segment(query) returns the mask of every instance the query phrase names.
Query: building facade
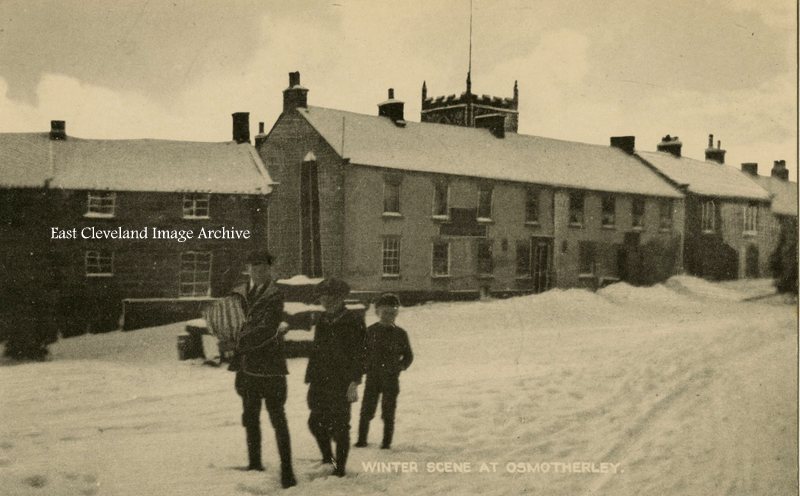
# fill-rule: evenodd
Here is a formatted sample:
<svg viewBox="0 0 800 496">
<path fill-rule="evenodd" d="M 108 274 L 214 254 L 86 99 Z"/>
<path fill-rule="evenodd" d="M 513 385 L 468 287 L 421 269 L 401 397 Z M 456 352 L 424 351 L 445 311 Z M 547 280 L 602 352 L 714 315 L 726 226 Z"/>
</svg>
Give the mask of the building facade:
<svg viewBox="0 0 800 496">
<path fill-rule="evenodd" d="M 257 148 L 271 175 L 279 185 L 270 201 L 270 247 L 278 256 L 281 275 L 342 276 L 359 292 L 395 291 L 406 295 L 406 301 L 430 298 L 454 298 L 539 292 L 554 287 L 594 287 L 620 279 L 639 281 L 660 271 L 666 277 L 680 270 L 683 226 L 683 195 L 632 155 L 633 137 L 616 140 L 624 146 L 597 146 L 512 133 L 504 116 L 478 119 L 470 126 L 428 122 L 405 121 L 402 104 L 391 92 L 373 116 L 311 106 L 295 72 L 284 94 L 284 111 Z"/>
<path fill-rule="evenodd" d="M 719 144 L 713 147 L 713 136 L 709 136 L 709 145 L 705 152 L 706 160 L 702 161 L 684 157 L 682 153 L 682 144 L 678 138 L 667 135 L 658 146 L 657 152 L 636 152 L 641 159 L 686 193 L 685 208 L 685 225 L 684 268 L 688 274 L 714 280 L 765 277 L 769 275 L 769 256 L 772 250 L 773 238 L 771 223 L 771 197 L 769 193 L 738 170 L 723 163 L 725 152 Z"/>
<path fill-rule="evenodd" d="M 17 321 L 32 310 L 25 306 L 25 298 L 46 302 L 64 334 L 116 329 L 126 305 L 126 327 L 170 321 L 172 316 L 197 315 L 204 299 L 225 294 L 240 280 L 246 251 L 265 243 L 267 199 L 273 184 L 262 162 L 242 132 L 228 143 L 200 143 L 154 140 L 88 140 L 66 136 L 64 122 L 54 121 L 50 133 L 0 134 L 3 150 L 2 169 L 9 172 L 0 188 L 0 264 L 4 290 L 12 300 L 14 294 L 27 294 L 17 304 L 4 306 L 5 320 Z M 246 115 L 238 114 L 241 130 L 246 128 Z M 40 289 L 51 291 L 46 297 Z"/>
</svg>

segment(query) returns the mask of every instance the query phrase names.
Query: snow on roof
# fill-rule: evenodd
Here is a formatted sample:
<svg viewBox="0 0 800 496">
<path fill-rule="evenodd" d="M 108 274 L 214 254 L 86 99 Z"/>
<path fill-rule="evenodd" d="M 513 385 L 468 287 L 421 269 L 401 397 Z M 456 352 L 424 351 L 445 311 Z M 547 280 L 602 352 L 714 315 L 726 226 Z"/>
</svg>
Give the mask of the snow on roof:
<svg viewBox="0 0 800 496">
<path fill-rule="evenodd" d="M 251 145 L 231 142 L 214 143 L 158 140 L 98 140 L 69 137 L 65 140 L 50 140 L 48 133 L 28 133 L 24 134 L 0 134 L 0 187 L 42 187 L 48 179 L 51 187 L 66 189 L 93 189 L 97 190 L 170 192 L 181 191 L 237 194 L 268 194 L 273 183 L 259 156 Z"/>
<path fill-rule="evenodd" d="M 766 176 L 746 176 L 755 181 L 768 192 L 773 195 L 771 209 L 775 214 L 782 215 L 798 216 L 798 182 L 785 181 L 774 177 Z"/>
<path fill-rule="evenodd" d="M 344 155 L 353 164 L 417 171 L 496 179 L 594 190 L 679 198 L 683 195 L 635 158 L 616 148 L 510 133 L 506 133 L 504 138 L 496 138 L 489 130 L 431 123 L 408 122 L 402 129 L 387 118 L 311 106 L 297 109 L 334 149 L 341 154 L 343 124 L 344 120 Z"/>
<path fill-rule="evenodd" d="M 770 197 L 768 192 L 744 176 L 741 171 L 731 166 L 709 161 L 702 161 L 684 157 L 678 158 L 667 152 L 636 152 L 640 157 L 652 165 L 667 177 L 679 184 L 688 186 L 688 191 L 700 195 L 742 198 L 768 201 Z"/>
<path fill-rule="evenodd" d="M 289 286 L 297 286 L 314 285 L 318 284 L 322 282 L 323 278 L 310 278 L 305 275 L 299 274 L 287 279 L 278 279 L 276 283 Z"/>
</svg>

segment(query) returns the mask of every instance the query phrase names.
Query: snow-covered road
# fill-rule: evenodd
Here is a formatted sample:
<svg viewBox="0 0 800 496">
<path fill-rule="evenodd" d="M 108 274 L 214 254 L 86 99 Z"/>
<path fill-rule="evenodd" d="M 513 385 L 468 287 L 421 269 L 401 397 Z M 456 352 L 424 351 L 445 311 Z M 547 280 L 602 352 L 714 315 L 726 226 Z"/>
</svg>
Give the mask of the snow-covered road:
<svg viewBox="0 0 800 496">
<path fill-rule="evenodd" d="M 401 380 L 396 441 L 390 452 L 375 449 L 382 422 L 373 420 L 372 448 L 352 450 L 348 478 L 336 479 L 319 466 L 316 446 L 306 427 L 304 359 L 290 360 L 288 413 L 299 485 L 284 494 L 558 494 L 636 495 L 641 494 L 791 494 L 797 491 L 797 309 L 775 298 L 743 303 L 753 285 L 717 285 L 681 276 L 659 286 L 635 289 L 621 283 L 593 293 L 578 290 L 554 291 L 535 296 L 485 302 L 432 304 L 402 309 L 398 322 L 409 331 L 417 359 Z M 175 341 L 180 325 L 73 338 L 52 345 L 52 361 L 0 367 L 0 493 L 17 495 L 242 495 L 279 493 L 274 443 L 267 426 L 264 438 L 267 473 L 240 472 L 246 457 L 240 407 L 229 371 L 176 360 Z M 205 350 L 215 350 L 209 338 Z"/>
</svg>

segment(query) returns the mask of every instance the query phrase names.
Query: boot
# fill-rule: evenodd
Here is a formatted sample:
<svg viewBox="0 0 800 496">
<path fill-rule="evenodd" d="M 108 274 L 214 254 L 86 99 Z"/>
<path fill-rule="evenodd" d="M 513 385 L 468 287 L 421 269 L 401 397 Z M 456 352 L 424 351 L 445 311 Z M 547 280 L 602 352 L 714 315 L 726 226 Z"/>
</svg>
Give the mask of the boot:
<svg viewBox="0 0 800 496">
<path fill-rule="evenodd" d="M 333 462 L 333 457 L 332 450 L 329 438 L 320 436 L 315 433 L 314 436 L 319 448 L 322 455 L 322 464 L 329 464 Z"/>
<path fill-rule="evenodd" d="M 287 425 L 283 424 L 283 426 L 279 426 L 275 429 L 277 445 L 281 464 L 281 484 L 284 489 L 298 485 L 293 472 L 291 456 L 291 444 Z"/>
<path fill-rule="evenodd" d="M 250 470 L 263 471 L 264 469 L 261 459 L 261 436 L 260 427 L 256 426 L 247 426 L 246 431 L 249 463 L 247 469 Z"/>
<path fill-rule="evenodd" d="M 384 433 L 382 442 L 381 449 L 390 449 L 393 437 L 394 427 L 394 423 L 391 421 L 384 421 Z"/>
<path fill-rule="evenodd" d="M 369 427 L 369 420 L 362 417 L 359 423 L 359 428 L 358 439 L 354 446 L 357 447 L 365 447 L 369 444 L 367 442 Z"/>
<path fill-rule="evenodd" d="M 345 468 L 349 452 L 349 439 L 343 441 L 337 442 L 336 447 L 336 461 L 334 470 L 332 474 L 338 477 L 343 477 L 346 475 Z"/>
</svg>

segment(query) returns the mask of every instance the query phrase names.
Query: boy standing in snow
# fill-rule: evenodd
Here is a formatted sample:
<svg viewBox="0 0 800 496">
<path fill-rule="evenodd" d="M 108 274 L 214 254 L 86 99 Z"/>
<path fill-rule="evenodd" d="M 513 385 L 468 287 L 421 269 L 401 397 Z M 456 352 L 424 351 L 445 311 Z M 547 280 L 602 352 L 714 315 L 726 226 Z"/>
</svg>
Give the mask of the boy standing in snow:
<svg viewBox="0 0 800 496">
<path fill-rule="evenodd" d="M 345 476 L 345 466 L 349 452 L 351 404 L 358 400 L 357 388 L 361 381 L 365 331 L 363 316 L 346 308 L 344 301 L 350 290 L 348 284 L 338 279 L 325 279 L 317 287 L 317 292 L 325 310 L 316 324 L 313 344 L 307 367 L 305 382 L 309 384 L 308 403 L 310 410 L 308 425 L 320 448 L 323 463 L 334 464 L 333 474 L 340 477 Z M 331 439 L 336 443 L 335 460 L 331 447 Z"/>
<path fill-rule="evenodd" d="M 376 311 L 380 320 L 367 329 L 365 372 L 366 372 L 366 384 L 360 412 L 359 433 L 356 447 L 367 447 L 369 424 L 376 411 L 379 396 L 382 396 L 381 411 L 384 427 L 381 449 L 390 449 L 393 437 L 396 406 L 399 389 L 399 374 L 410 366 L 413 360 L 413 355 L 406 331 L 394 324 L 400 307 L 399 297 L 388 293 L 381 296 L 375 303 Z"/>
<path fill-rule="evenodd" d="M 235 382 L 235 387 L 243 402 L 242 423 L 246 430 L 249 463 L 247 470 L 264 471 L 261 458 L 261 436 L 260 421 L 261 403 L 265 403 L 274 430 L 281 463 L 281 485 L 286 488 L 296 485 L 292 467 L 290 437 L 284 407 L 287 397 L 287 368 L 283 348 L 283 336 L 288 326 L 283 320 L 283 296 L 272 280 L 272 269 L 273 257 L 265 250 L 250 253 L 247 260 L 250 282 L 234 289 L 245 313 L 245 320 L 237 339 L 235 351 L 239 359 Z"/>
</svg>

